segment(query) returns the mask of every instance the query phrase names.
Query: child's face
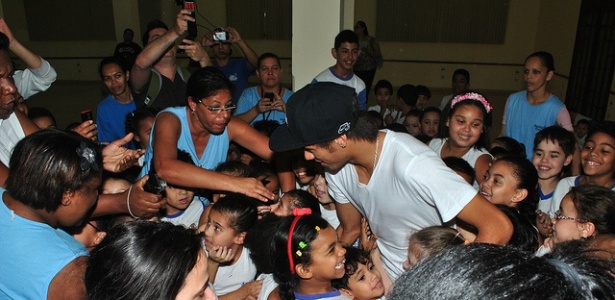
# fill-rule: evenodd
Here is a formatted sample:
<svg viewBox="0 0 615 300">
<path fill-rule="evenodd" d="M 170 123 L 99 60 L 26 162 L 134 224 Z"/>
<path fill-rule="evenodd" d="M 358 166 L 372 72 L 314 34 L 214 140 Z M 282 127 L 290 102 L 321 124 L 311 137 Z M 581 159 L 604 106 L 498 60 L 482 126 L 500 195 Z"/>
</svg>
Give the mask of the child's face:
<svg viewBox="0 0 615 300">
<path fill-rule="evenodd" d="M 56 128 L 57 127 L 53 119 L 47 116 L 44 116 L 37 118 L 31 120 L 41 129 L 54 128 Z"/>
<path fill-rule="evenodd" d="M 376 98 L 377 104 L 382 106 L 386 108 L 390 99 L 391 95 L 391 91 L 387 88 L 378 88 L 380 89 L 376 90 Z"/>
<path fill-rule="evenodd" d="M 315 177 L 313 184 L 315 189 L 315 195 L 319 200 L 328 197 L 328 184 L 326 180 L 324 175 L 318 173 Z"/>
<path fill-rule="evenodd" d="M 449 142 L 456 147 L 465 148 L 471 148 L 479 139 L 484 127 L 483 122 L 484 117 L 482 112 L 478 107 L 471 105 L 459 105 L 454 112 L 452 116 L 448 119 L 446 123 L 449 133 Z"/>
<path fill-rule="evenodd" d="M 136 134 L 135 139 L 139 144 L 142 149 L 146 149 L 149 144 L 150 133 L 154 122 L 154 117 L 150 117 L 145 119 L 144 119 L 139 122 L 139 128 Z"/>
<path fill-rule="evenodd" d="M 556 212 L 556 216 L 553 220 L 553 242 L 558 243 L 573 240 L 578 240 L 584 237 L 588 237 L 584 230 L 585 225 L 577 220 L 574 220 L 578 218 L 578 213 L 570 195 L 566 195 L 562 200 L 559 211 Z"/>
<path fill-rule="evenodd" d="M 205 245 L 208 250 L 212 249 L 213 246 L 226 247 L 231 247 L 237 244 L 242 244 L 243 240 L 239 234 L 231 227 L 230 218 L 228 215 L 220 213 L 220 212 L 212 209 L 210 212 L 205 229 Z"/>
<path fill-rule="evenodd" d="M 287 194 L 285 194 L 280 200 L 280 201 L 276 203 L 271 205 L 271 213 L 281 217 L 288 216 L 292 215 L 292 198 Z"/>
<path fill-rule="evenodd" d="M 416 108 L 422 110 L 426 107 L 426 105 L 430 98 L 429 98 L 425 95 L 418 95 L 417 101 L 416 104 Z"/>
<path fill-rule="evenodd" d="M 264 175 L 266 176 L 261 176 L 257 178 L 259 180 L 264 183 L 266 183 L 265 186 L 268 190 L 274 194 L 274 198 L 270 200 L 278 203 L 280 191 L 280 186 L 278 178 L 276 175 Z"/>
<path fill-rule="evenodd" d="M 315 174 L 312 173 L 314 173 L 311 166 L 314 162 L 312 161 L 308 161 L 301 159 L 300 160 L 293 164 L 293 171 L 297 180 L 301 185 L 305 185 L 310 183 L 314 178 Z"/>
<path fill-rule="evenodd" d="M 167 214 L 174 214 L 180 211 L 184 210 L 190 205 L 193 200 L 194 196 L 194 192 L 180 187 L 167 186 L 165 189 L 166 197 L 167 205 L 166 203 L 167 210 Z"/>
<path fill-rule="evenodd" d="M 508 162 L 496 161 L 485 174 L 485 178 L 480 185 L 480 194 L 482 195 L 493 204 L 501 204 L 512 207 L 516 206 L 515 200 L 518 192 L 520 192 L 518 188 L 517 189 L 519 183 L 517 179 L 513 174 L 514 170 L 512 166 Z"/>
<path fill-rule="evenodd" d="M 348 288 L 354 299 L 362 300 L 363 299 L 377 299 L 384 295 L 384 287 L 382 281 L 380 272 L 375 269 L 371 260 L 367 265 L 359 263 L 357 264 L 357 268 L 353 274 L 348 277 Z"/>
<path fill-rule="evenodd" d="M 452 88 L 455 94 L 457 94 L 466 91 L 468 87 L 468 82 L 466 77 L 460 74 L 455 74 L 452 80 Z"/>
<path fill-rule="evenodd" d="M 615 140 L 609 135 L 601 132 L 597 132 L 588 138 L 581 153 L 583 172 L 588 176 L 611 176 L 615 170 Z"/>
<path fill-rule="evenodd" d="M 574 131 L 577 137 L 579 138 L 583 138 L 588 132 L 588 124 L 580 123 L 581 124 L 577 124 L 574 128 Z"/>
<path fill-rule="evenodd" d="M 97 228 L 98 224 L 96 221 L 91 220 L 81 225 L 83 226 L 79 227 L 81 228 L 74 230 L 76 231 L 71 231 L 71 235 L 79 242 L 83 245 L 89 250 L 93 249 L 97 245 L 100 243 L 106 234 L 105 232 L 99 232 Z"/>
<path fill-rule="evenodd" d="M 127 190 L 130 186 L 130 182 L 123 179 L 109 178 L 104 181 L 102 188 L 102 194 L 115 194 L 122 193 Z"/>
<path fill-rule="evenodd" d="M 340 44 L 339 48 L 335 49 L 336 48 L 332 49 L 332 54 L 336 61 L 336 65 L 342 68 L 347 71 L 351 72 L 357 60 L 360 53 L 360 50 L 358 44 L 354 43 L 345 42 Z"/>
<path fill-rule="evenodd" d="M 532 162 L 534 166 L 537 170 L 539 179 L 543 180 L 560 177 L 563 168 L 571 163 L 572 159 L 572 155 L 566 156 L 561 146 L 556 141 L 555 143 L 547 139 L 545 139 L 539 143 L 534 152 Z"/>
<path fill-rule="evenodd" d="M 344 266 L 346 250 L 338 243 L 336 233 L 332 226 L 327 226 L 329 227 L 320 230 L 317 237 L 310 243 L 311 249 L 311 262 L 306 266 L 312 274 L 311 280 L 314 280 L 327 283 L 331 280 L 343 277 L 345 273 L 345 266 Z"/>
<path fill-rule="evenodd" d="M 416 116 L 406 116 L 403 125 L 405 127 L 409 134 L 415 137 L 419 135 L 421 132 L 421 124 L 419 118 Z"/>
<path fill-rule="evenodd" d="M 428 112 L 424 114 L 421 124 L 421 131 L 423 134 L 433 138 L 436 136 L 438 130 L 438 126 L 440 121 L 440 116 L 438 113 L 434 112 Z"/>
</svg>

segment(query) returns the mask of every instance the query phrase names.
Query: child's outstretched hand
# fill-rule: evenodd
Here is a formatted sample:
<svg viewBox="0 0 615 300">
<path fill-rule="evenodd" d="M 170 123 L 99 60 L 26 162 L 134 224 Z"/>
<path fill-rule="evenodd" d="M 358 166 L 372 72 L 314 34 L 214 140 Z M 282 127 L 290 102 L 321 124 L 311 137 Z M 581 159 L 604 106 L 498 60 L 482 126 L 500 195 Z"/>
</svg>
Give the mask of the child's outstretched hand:
<svg viewBox="0 0 615 300">
<path fill-rule="evenodd" d="M 216 246 L 212 246 L 211 249 L 208 249 L 209 259 L 210 259 L 219 264 L 223 264 L 227 263 L 231 261 L 233 257 L 233 252 L 231 248 Z"/>
<path fill-rule="evenodd" d="M 376 247 L 376 244 L 377 236 L 371 232 L 371 228 L 370 227 L 367 219 L 366 218 L 362 218 L 361 223 L 361 233 L 359 237 L 359 247 L 364 250 L 370 252 Z"/>
<path fill-rule="evenodd" d="M 539 231 L 542 236 L 547 237 L 551 236 L 553 232 L 553 225 L 552 220 L 547 213 L 542 212 L 541 210 L 537 210 L 536 213 L 536 225 Z"/>
</svg>

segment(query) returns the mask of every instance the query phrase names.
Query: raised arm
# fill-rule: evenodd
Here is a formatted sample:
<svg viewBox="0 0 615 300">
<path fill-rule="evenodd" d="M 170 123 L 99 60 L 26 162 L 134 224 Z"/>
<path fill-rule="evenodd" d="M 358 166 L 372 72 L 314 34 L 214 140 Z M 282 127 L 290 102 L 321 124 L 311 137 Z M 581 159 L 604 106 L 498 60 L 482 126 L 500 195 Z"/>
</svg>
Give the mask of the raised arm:
<svg viewBox="0 0 615 300">
<path fill-rule="evenodd" d="M 230 38 L 231 36 L 230 42 L 238 44 L 237 45 L 243 53 L 249 64 L 250 70 L 251 71 L 255 70 L 257 65 L 258 60 L 258 56 L 254 50 L 244 41 L 239 33 L 234 27 L 228 26 L 225 30 L 230 33 Z"/>
<path fill-rule="evenodd" d="M 47 90 L 56 79 L 57 78 L 57 74 L 53 67 L 45 60 L 38 55 L 27 48 L 14 37 L 10 29 L 3 18 L 0 18 L 0 32 L 4 33 L 9 39 L 9 50 L 25 63 L 28 69 L 23 71 L 16 71 L 14 77 L 16 85 L 20 94 L 26 99 L 39 92 Z"/>
<path fill-rule="evenodd" d="M 179 119 L 171 113 L 161 113 L 157 118 L 153 133 L 153 152 L 156 153 L 152 161 L 159 176 L 166 181 L 170 183 L 189 187 L 234 192 L 239 193 L 265 201 L 273 198 L 273 194 L 268 190 L 264 186 L 260 181 L 254 178 L 241 178 L 227 175 L 204 169 L 181 161 L 177 159 L 177 144 L 180 134 L 180 126 Z M 262 155 L 265 158 L 271 158 L 271 151 L 266 152 L 262 151 L 260 147 L 246 147 L 258 155 Z M 247 138 L 241 140 L 246 141 L 253 141 L 255 144 L 267 142 L 259 142 L 260 139 L 267 139 L 265 137 L 255 139 Z M 229 122 L 229 132 L 231 126 Z M 252 129 L 258 134 L 261 134 Z"/>
<path fill-rule="evenodd" d="M 478 232 L 475 242 L 481 242 L 502 245 L 507 244 L 512 235 L 513 229 L 512 224 L 508 217 L 495 206 L 484 198 L 478 193 L 461 211 L 457 217 L 463 221 L 477 228 Z"/>
<path fill-rule="evenodd" d="M 142 92 L 142 88 L 147 84 L 151 73 L 151 70 L 154 65 L 175 43 L 187 30 L 187 21 L 196 21 L 190 15 L 189 10 L 183 9 L 178 13 L 175 26 L 174 26 L 163 34 L 154 39 L 150 40 L 146 46 L 136 58 L 135 62 L 130 75 L 130 82 L 134 92 L 138 93 Z"/>
</svg>

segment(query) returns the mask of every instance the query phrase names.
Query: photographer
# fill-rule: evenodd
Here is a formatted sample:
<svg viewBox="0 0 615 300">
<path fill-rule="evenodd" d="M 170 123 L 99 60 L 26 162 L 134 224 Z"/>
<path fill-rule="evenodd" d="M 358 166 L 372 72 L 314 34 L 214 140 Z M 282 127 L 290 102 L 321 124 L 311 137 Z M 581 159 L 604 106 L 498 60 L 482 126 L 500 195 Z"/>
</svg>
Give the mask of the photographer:
<svg viewBox="0 0 615 300">
<path fill-rule="evenodd" d="M 282 70 L 278 56 L 272 53 L 264 53 L 259 57 L 256 72 L 257 77 L 262 81 L 260 85 L 245 89 L 240 98 L 234 115 L 239 118 L 253 125 L 258 121 L 274 121 L 280 124 L 285 124 L 285 113 L 286 103 L 292 94 L 292 91 L 282 87 L 280 83 Z"/>
<path fill-rule="evenodd" d="M 213 66 L 221 70 L 234 85 L 235 87 L 233 95 L 233 104 L 237 104 L 240 96 L 243 92 L 247 85 L 248 78 L 254 71 L 257 66 L 258 55 L 255 52 L 242 38 L 238 31 L 232 27 L 228 26 L 225 28 L 217 28 L 209 34 L 204 35 L 201 41 L 202 47 L 211 47 L 214 57 Z M 241 58 L 231 58 L 232 52 L 232 46 L 233 42 L 237 45 L 243 53 L 245 57 Z"/>
</svg>

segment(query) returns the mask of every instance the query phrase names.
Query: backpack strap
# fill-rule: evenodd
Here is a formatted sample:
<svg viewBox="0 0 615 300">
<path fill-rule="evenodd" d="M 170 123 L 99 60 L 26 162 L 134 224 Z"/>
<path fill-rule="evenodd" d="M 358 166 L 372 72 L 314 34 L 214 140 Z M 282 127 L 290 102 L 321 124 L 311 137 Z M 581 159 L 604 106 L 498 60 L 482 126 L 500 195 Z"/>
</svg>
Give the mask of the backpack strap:
<svg viewBox="0 0 615 300">
<path fill-rule="evenodd" d="M 162 80 L 161 76 L 163 76 L 153 68 L 151 70 L 150 81 L 146 96 L 144 103 L 146 107 L 151 107 L 153 103 L 157 97 L 161 89 Z M 186 83 L 191 74 L 187 69 L 177 66 L 176 72 L 177 72 L 182 80 Z"/>
</svg>

